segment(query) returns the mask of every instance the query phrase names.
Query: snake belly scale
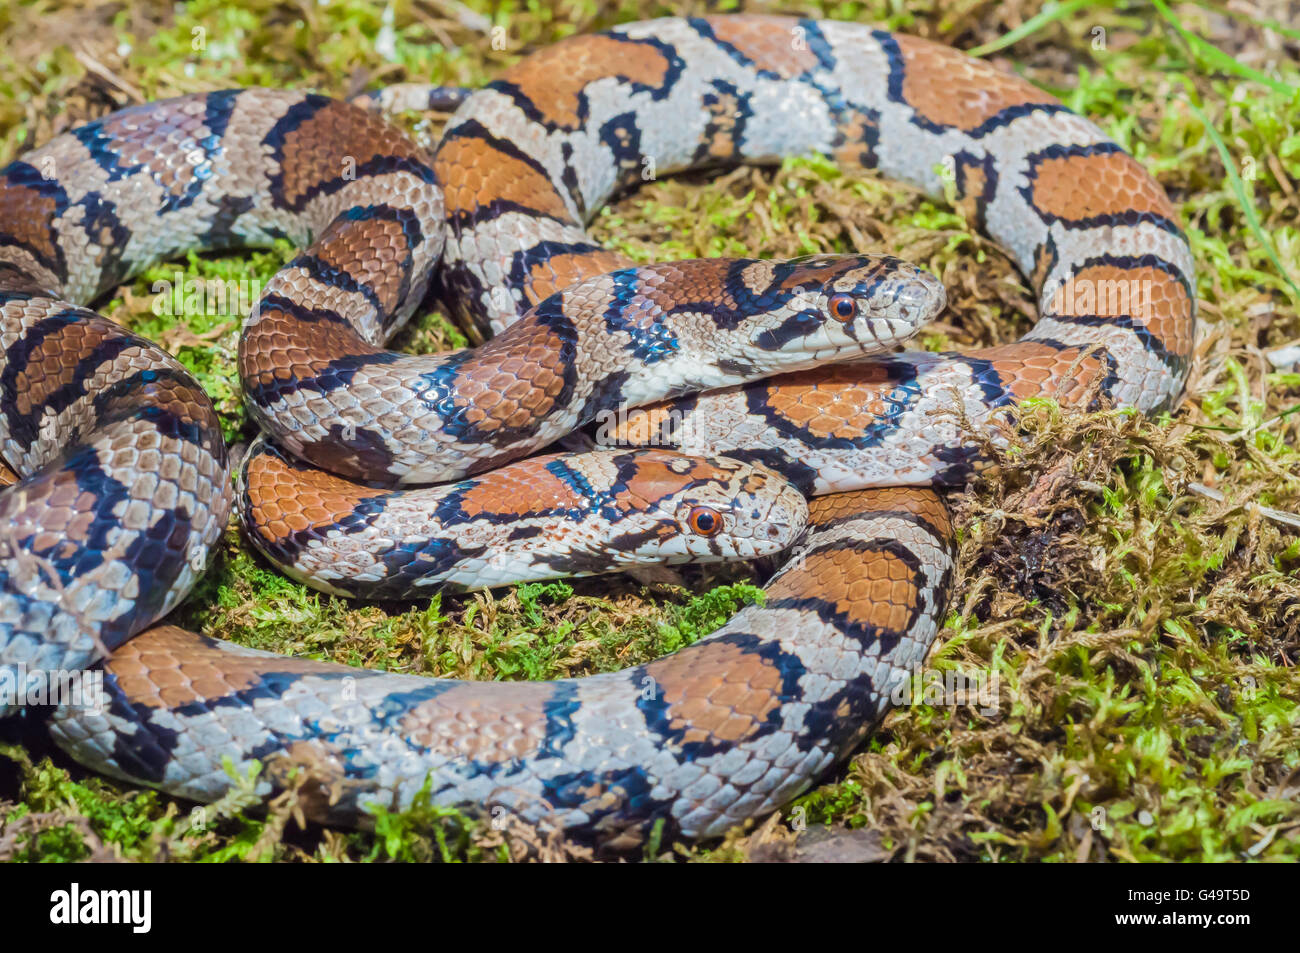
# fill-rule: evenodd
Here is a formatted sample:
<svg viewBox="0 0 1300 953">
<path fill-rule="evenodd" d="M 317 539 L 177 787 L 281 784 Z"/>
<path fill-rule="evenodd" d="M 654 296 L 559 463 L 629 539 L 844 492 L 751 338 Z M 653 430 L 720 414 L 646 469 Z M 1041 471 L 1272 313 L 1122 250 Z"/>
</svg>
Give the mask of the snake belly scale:
<svg viewBox="0 0 1300 953">
<path fill-rule="evenodd" d="M 981 427 L 1019 399 L 1104 400 L 1149 412 L 1177 402 L 1190 365 L 1196 311 L 1191 256 L 1170 201 L 1140 166 L 1093 126 L 1029 84 L 943 46 L 850 23 L 752 15 L 641 22 L 541 49 L 462 102 L 432 157 L 365 110 L 309 94 L 253 89 L 194 95 L 120 111 L 63 136 L 0 171 L 0 410 L 4 458 L 23 478 L 0 497 L 0 670 L 84 667 L 107 653 L 105 710 L 56 709 L 49 726 L 58 743 L 91 768 L 205 802 L 227 791 L 226 758 L 242 773 L 257 759 L 267 794 L 305 768 L 307 813 L 338 824 L 364 823 L 368 804 L 404 807 L 427 782 L 435 802 L 484 811 L 499 807 L 615 847 L 635 846 L 661 821 L 672 836 L 705 837 L 780 807 L 850 752 L 888 708 L 890 688 L 921 664 L 939 628 L 954 576 L 952 531 L 942 499 L 928 486 L 961 483 L 980 463 L 979 442 L 956 422 Z M 624 560 L 751 555 L 795 544 L 760 605 L 746 607 L 716 633 L 671 656 L 628 671 L 545 683 L 470 683 L 387 674 L 270 655 L 155 623 L 190 589 L 232 504 L 228 462 L 211 406 L 177 361 L 81 307 L 151 262 L 192 249 L 264 244 L 283 235 L 304 248 L 269 284 L 241 337 L 240 370 L 251 414 L 268 434 L 241 467 L 237 502 L 248 536 L 282 568 L 323 588 L 349 593 L 367 573 L 382 594 L 410 596 L 432 585 L 495 585 L 484 552 L 540 534 L 531 518 L 635 520 L 533 564 L 534 577 L 596 570 L 593 552 L 613 546 Z M 814 152 L 942 192 L 947 180 L 964 212 L 1009 251 L 1038 294 L 1040 321 L 1019 343 L 966 353 L 869 355 L 907 337 L 943 303 L 919 271 L 872 256 L 635 267 L 585 234 L 585 219 L 653 159 L 659 174 L 711 164 L 762 163 Z M 382 349 L 419 302 L 436 264 L 448 300 L 488 343 L 450 355 L 416 358 Z M 667 432 L 685 453 L 623 449 L 518 460 L 603 409 L 648 403 L 619 435 L 629 443 Z M 1112 314 L 1061 292 L 1076 283 L 1142 281 L 1142 307 Z M 449 545 L 425 543 L 419 513 L 433 512 Z M 375 488 L 449 480 L 447 487 Z M 539 494 L 522 512 L 521 485 Z"/>
</svg>

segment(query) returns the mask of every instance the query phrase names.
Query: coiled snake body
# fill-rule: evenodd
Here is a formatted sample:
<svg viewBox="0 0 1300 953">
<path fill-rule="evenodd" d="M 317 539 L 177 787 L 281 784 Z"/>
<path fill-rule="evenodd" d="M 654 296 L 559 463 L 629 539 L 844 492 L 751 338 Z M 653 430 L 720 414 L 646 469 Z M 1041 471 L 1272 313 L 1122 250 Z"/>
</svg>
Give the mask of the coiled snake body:
<svg viewBox="0 0 1300 953">
<path fill-rule="evenodd" d="M 108 651 L 106 710 L 57 709 L 50 724 L 57 742 L 91 767 L 203 801 L 231 785 L 222 762 L 266 764 L 261 790 L 272 791 L 293 767 L 310 772 L 308 812 L 326 821 L 361 823 L 368 805 L 405 806 L 428 780 L 434 801 L 484 811 L 503 808 L 618 847 L 637 843 L 661 819 L 673 834 L 702 838 L 782 805 L 848 753 L 887 709 L 890 688 L 924 661 L 948 597 L 954 560 L 947 511 L 928 485 L 961 483 L 980 462 L 975 428 L 1020 398 L 1104 399 L 1150 412 L 1177 400 L 1190 364 L 1195 309 L 1191 255 L 1163 191 L 1098 129 L 1031 86 L 943 46 L 850 23 L 734 16 L 641 23 L 543 48 L 462 103 L 432 158 L 361 108 L 302 93 L 253 89 L 190 96 L 118 112 L 55 140 L 0 172 L 0 296 L 4 457 L 24 478 L 0 498 L 0 672 L 82 668 Z M 558 682 L 480 684 L 392 675 L 270 655 L 163 626 L 145 631 L 191 587 L 224 523 L 231 499 L 226 454 L 210 404 L 177 361 L 78 306 L 154 261 L 192 249 L 264 243 L 287 234 L 305 249 L 273 279 L 243 330 L 239 366 L 251 412 L 274 443 L 259 441 L 240 470 L 237 504 L 250 539 L 288 572 L 332 591 L 406 597 L 446 584 L 474 587 L 653 560 L 758 555 L 796 544 L 761 606 L 748 606 L 708 639 L 634 670 Z M 1020 343 L 961 354 L 904 353 L 816 368 L 813 363 L 887 349 L 932 316 L 943 300 L 932 279 L 892 259 L 835 256 L 788 263 L 705 261 L 635 268 L 585 235 L 585 218 L 653 161 L 658 174 L 714 163 L 765 162 L 814 151 L 942 192 L 946 178 L 963 210 L 1010 252 L 1039 294 L 1040 322 Z M 412 313 L 437 262 L 448 298 L 491 341 L 468 351 L 419 358 L 383 351 L 382 341 Z M 629 444 L 666 433 L 686 453 L 618 449 L 513 462 L 607 409 L 648 403 L 618 433 Z M 1141 282 L 1141 306 L 1118 312 L 1065 288 Z M 371 484 L 449 482 L 450 486 L 381 491 Z"/>
</svg>

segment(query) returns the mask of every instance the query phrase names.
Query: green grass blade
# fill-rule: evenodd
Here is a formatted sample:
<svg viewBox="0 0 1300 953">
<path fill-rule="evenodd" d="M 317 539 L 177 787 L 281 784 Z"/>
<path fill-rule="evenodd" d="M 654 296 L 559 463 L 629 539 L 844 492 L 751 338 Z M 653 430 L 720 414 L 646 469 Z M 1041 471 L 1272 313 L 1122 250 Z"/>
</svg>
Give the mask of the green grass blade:
<svg viewBox="0 0 1300 953">
<path fill-rule="evenodd" d="M 1249 227 L 1279 274 L 1296 295 L 1300 298 L 1300 289 L 1282 263 L 1259 218 L 1258 212 L 1237 170 L 1232 157 L 1222 137 L 1206 115 L 1194 102 L 1187 98 L 1187 105 L 1202 122 L 1207 134 L 1218 151 L 1231 188 L 1247 219 Z"/>
<path fill-rule="evenodd" d="M 1300 92 L 1300 88 L 1273 78 L 1241 63 L 1201 37 L 1188 31 L 1163 0 L 1151 0 L 1161 15 L 1173 28 L 1189 47 L 1194 58 L 1201 60 L 1220 70 L 1257 82 L 1285 95 L 1294 97 Z"/>
<path fill-rule="evenodd" d="M 1291 39 L 1300 40 L 1300 29 L 1291 28 L 1276 20 L 1254 16 L 1250 14 L 1213 3 L 1200 2 L 1198 5 L 1213 12 L 1269 30 Z"/>
<path fill-rule="evenodd" d="M 1013 30 L 1009 31 L 998 39 L 966 51 L 968 55 L 979 57 L 1003 49 L 1036 32 L 1049 24 L 1063 19 L 1079 9 L 1100 6 L 1092 0 L 1068 0 L 1061 4 L 1052 3 L 1045 6 L 1043 10 Z"/>
</svg>

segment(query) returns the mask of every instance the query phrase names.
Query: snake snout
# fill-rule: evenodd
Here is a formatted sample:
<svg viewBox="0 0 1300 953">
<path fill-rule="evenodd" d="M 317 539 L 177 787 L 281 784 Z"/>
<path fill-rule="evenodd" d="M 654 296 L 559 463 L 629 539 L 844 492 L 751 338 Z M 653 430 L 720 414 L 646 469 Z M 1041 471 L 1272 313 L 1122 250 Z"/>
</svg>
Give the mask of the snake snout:
<svg viewBox="0 0 1300 953">
<path fill-rule="evenodd" d="M 890 260 L 890 266 L 883 279 L 868 284 L 862 294 L 864 305 L 862 309 L 868 333 L 862 343 L 884 350 L 904 343 L 940 314 L 946 306 L 946 290 L 938 279 L 919 267 L 897 260 Z"/>
<path fill-rule="evenodd" d="M 756 544 L 766 553 L 776 552 L 792 546 L 804 529 L 808 518 L 808 509 L 806 499 L 795 487 L 773 473 L 768 489 L 772 495 L 770 503 L 755 522 L 753 536 Z"/>
<path fill-rule="evenodd" d="M 935 319 L 946 308 L 946 290 L 938 278 L 917 267 L 913 273 L 900 283 L 893 307 L 898 318 L 914 333 Z"/>
</svg>

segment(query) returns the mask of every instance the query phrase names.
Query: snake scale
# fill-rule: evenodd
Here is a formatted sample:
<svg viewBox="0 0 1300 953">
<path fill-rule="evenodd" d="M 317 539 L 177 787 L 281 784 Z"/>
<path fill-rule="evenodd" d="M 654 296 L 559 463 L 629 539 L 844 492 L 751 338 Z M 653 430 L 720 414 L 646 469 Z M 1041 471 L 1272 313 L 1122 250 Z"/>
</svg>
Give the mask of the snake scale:
<svg viewBox="0 0 1300 953">
<path fill-rule="evenodd" d="M 639 22 L 540 49 L 461 102 L 432 156 L 364 108 L 305 93 L 251 89 L 191 95 L 123 110 L 65 134 L 0 171 L 0 412 L 4 458 L 23 478 L 0 496 L 0 672 L 85 667 L 107 653 L 105 709 L 57 708 L 49 722 L 55 741 L 92 769 L 209 802 L 257 759 L 264 794 L 304 769 L 306 811 L 324 822 L 363 824 L 368 804 L 404 807 L 427 782 L 435 802 L 485 812 L 503 809 L 615 848 L 635 846 L 661 821 L 670 836 L 709 837 L 788 802 L 855 747 L 888 708 L 890 687 L 921 665 L 945 611 L 954 569 L 952 528 L 937 487 L 963 483 L 982 463 L 975 431 L 1027 396 L 1159 410 L 1177 402 L 1190 366 L 1195 319 L 1192 260 L 1170 201 L 1139 164 L 1088 122 L 1029 84 L 941 45 L 852 23 L 741 15 Z M 250 540 L 287 572 L 329 591 L 397 597 L 664 561 L 755 556 L 792 547 L 765 596 L 696 645 L 628 671 L 554 682 L 470 683 L 373 672 L 266 654 L 163 625 L 152 628 L 194 584 L 234 502 Z M 791 262 L 701 261 L 638 267 L 589 238 L 584 223 L 613 193 L 639 183 L 648 156 L 659 173 L 815 153 L 951 195 L 1031 280 L 1040 305 L 1037 326 L 1018 343 L 956 354 L 894 351 L 944 303 L 935 279 L 888 257 L 829 255 Z M 270 283 L 244 326 L 238 362 L 249 409 L 264 431 L 234 481 L 212 406 L 178 361 L 82 307 L 152 262 L 196 249 L 259 245 L 287 235 L 303 249 Z M 446 300 L 486 343 L 426 358 L 383 349 L 422 298 L 435 268 Z M 608 410 L 634 407 L 614 435 L 621 445 L 580 453 L 527 456 Z M 1075 289 L 1142 287 L 1125 308 Z"/>
</svg>

